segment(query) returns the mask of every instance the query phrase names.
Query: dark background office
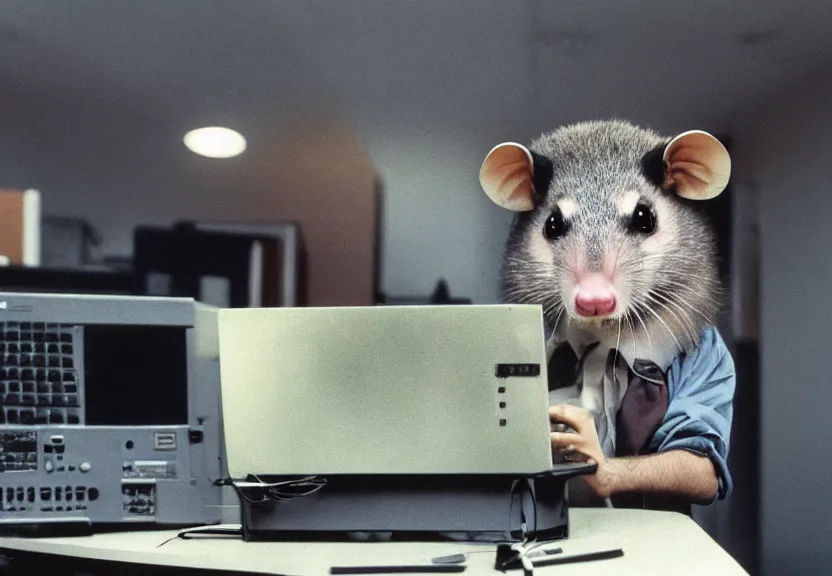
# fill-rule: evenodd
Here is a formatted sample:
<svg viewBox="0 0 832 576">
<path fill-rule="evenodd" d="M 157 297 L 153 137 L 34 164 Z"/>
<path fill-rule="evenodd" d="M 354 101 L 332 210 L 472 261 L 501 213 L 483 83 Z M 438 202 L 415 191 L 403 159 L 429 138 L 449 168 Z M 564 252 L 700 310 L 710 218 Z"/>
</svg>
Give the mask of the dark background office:
<svg viewBox="0 0 832 576">
<path fill-rule="evenodd" d="M 175 223 L 247 222 L 295 224 L 303 243 L 297 297 L 308 306 L 444 301 L 498 302 L 498 263 L 511 216 L 487 200 L 476 181 L 479 164 L 492 145 L 506 140 L 525 142 L 545 131 L 571 121 L 616 117 L 647 125 L 667 134 L 692 129 L 708 130 L 728 143 L 734 162 L 731 186 L 712 212 L 721 235 L 729 298 L 719 327 L 736 356 L 739 373 L 732 461 L 737 486 L 731 499 L 694 512 L 696 519 L 752 573 L 817 574 L 832 568 L 828 545 L 832 507 L 825 484 L 832 460 L 824 446 L 831 397 L 826 349 L 828 288 L 832 274 L 827 131 L 832 129 L 832 43 L 828 38 L 832 7 L 822 2 L 641 3 L 516 1 L 395 1 L 99 2 L 56 3 L 43 0 L 0 1 L 0 188 L 39 190 L 43 220 L 42 278 L 0 271 L 0 287 L 7 289 L 70 282 L 129 292 L 149 288 L 148 278 L 135 282 L 136 271 L 150 269 L 139 244 L 155 231 L 168 239 Z M 232 127 L 246 138 L 246 152 L 229 159 L 194 155 L 182 142 L 188 130 L 213 125 Z"/>
</svg>

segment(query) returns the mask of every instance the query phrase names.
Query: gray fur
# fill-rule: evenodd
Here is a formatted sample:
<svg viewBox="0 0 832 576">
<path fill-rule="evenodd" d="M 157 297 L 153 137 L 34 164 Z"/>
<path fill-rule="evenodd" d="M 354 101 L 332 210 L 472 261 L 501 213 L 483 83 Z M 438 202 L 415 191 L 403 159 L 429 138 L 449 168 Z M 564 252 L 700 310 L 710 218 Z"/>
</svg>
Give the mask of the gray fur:
<svg viewBox="0 0 832 576">
<path fill-rule="evenodd" d="M 686 342 L 696 342 L 703 327 L 714 321 L 719 309 L 717 296 L 721 289 L 715 259 L 715 238 L 704 220 L 670 190 L 664 190 L 646 177 L 642 163 L 647 153 L 665 145 L 671 139 L 622 121 L 594 121 L 566 126 L 542 135 L 531 143 L 529 149 L 550 159 L 553 165 L 553 177 L 550 186 L 533 211 L 518 214 L 512 225 L 506 245 L 502 271 L 503 298 L 506 303 L 542 304 L 547 329 L 561 331 L 574 323 L 601 340 L 618 331 L 618 338 L 643 338 L 646 332 L 650 338 L 668 340 L 670 336 L 684 347 Z M 567 251 L 578 245 L 584 246 L 589 262 L 598 266 L 604 246 L 614 246 L 623 280 L 632 288 L 632 297 L 624 317 L 603 322 L 588 321 L 569 314 L 564 305 L 564 291 L 570 283 L 564 259 Z M 664 205 L 665 214 L 659 216 L 658 223 L 673 241 L 646 259 L 643 247 L 644 237 L 627 232 L 616 202 L 626 191 L 637 191 L 641 198 Z M 551 259 L 542 247 L 543 224 L 560 198 L 569 198 L 578 205 L 569 232 L 564 239 L 549 243 Z"/>
</svg>

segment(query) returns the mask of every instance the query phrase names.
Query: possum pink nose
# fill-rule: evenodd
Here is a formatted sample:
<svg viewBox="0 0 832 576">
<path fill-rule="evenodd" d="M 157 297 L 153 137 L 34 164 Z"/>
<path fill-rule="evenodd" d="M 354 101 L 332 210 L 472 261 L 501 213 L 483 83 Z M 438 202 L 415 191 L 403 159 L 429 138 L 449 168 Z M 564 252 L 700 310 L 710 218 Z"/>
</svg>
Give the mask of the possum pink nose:
<svg viewBox="0 0 832 576">
<path fill-rule="evenodd" d="M 576 297 L 576 309 L 579 314 L 583 316 L 597 316 L 609 314 L 614 311 L 616 304 L 615 297 L 611 294 L 604 296 L 588 296 L 579 293 Z"/>
<path fill-rule="evenodd" d="M 581 280 L 578 285 L 578 290 L 575 299 L 576 312 L 583 316 L 597 316 L 609 314 L 615 310 L 616 304 L 616 299 L 609 282 L 603 277 L 599 275 L 592 275 Z"/>
</svg>

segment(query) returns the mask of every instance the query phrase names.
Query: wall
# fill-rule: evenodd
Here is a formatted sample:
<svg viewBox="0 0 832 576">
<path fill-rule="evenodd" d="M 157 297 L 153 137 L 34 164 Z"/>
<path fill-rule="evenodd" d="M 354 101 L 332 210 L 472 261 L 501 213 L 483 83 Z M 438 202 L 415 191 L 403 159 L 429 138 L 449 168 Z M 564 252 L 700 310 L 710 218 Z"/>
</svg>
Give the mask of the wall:
<svg viewBox="0 0 832 576">
<path fill-rule="evenodd" d="M 486 303 L 498 300 L 498 266 L 510 216 L 489 202 L 476 181 L 480 163 L 490 148 L 505 139 L 528 141 L 530 89 L 529 2 L 481 2 L 474 11 L 470 0 L 441 2 L 427 11 L 419 0 L 404 0 L 367 9 L 364 2 L 254 3 L 247 13 L 213 2 L 210 10 L 110 8 L 90 15 L 90 23 L 71 18 L 72 26 L 84 26 L 98 41 L 56 45 L 44 59 L 58 77 L 62 84 L 21 86 L 7 75 L 0 76 L 0 120 L 5 134 L 35 138 L 27 156 L 37 169 L 22 183 L 44 191 L 44 212 L 87 216 L 102 235 L 107 252 L 128 255 L 132 249 L 132 227 L 140 223 L 167 223 L 176 218 L 304 218 L 317 233 L 310 241 L 326 245 L 326 260 L 313 264 L 312 290 L 321 282 L 333 285 L 369 271 L 371 253 L 345 267 L 345 230 L 372 235 L 370 220 L 354 217 L 356 190 L 366 187 L 368 165 L 383 187 L 381 288 L 390 295 L 429 295 L 440 277 L 447 279 L 452 295 Z M 203 161 L 186 152 L 180 141 L 185 130 L 205 122 L 231 123 L 249 137 L 249 151 L 240 159 L 222 162 Z M 297 104 L 342 121 L 335 136 L 314 117 L 306 132 L 291 121 Z M 64 52 L 76 63 L 96 61 L 100 69 L 59 74 Z M 122 47 L 138 41 L 136 27 L 159 37 L 142 52 Z M 16 184 L 10 171 L 2 171 L 0 186 Z M 234 51 L 215 37 L 235 36 Z M 313 299 L 319 303 L 356 303 L 352 297 L 339 300 Z M 112 84 L 92 87 L 105 75 Z"/>
<path fill-rule="evenodd" d="M 92 89 L 56 89 L 32 84 L 0 85 L 0 124 L 0 148 L 9 150 L 0 160 L 0 187 L 33 187 L 41 190 L 43 214 L 86 218 L 102 237 L 101 251 L 107 254 L 131 255 L 134 226 L 149 224 L 167 225 L 177 220 L 290 220 L 300 222 L 308 255 L 308 302 L 312 305 L 371 305 L 374 297 L 373 270 L 376 171 L 353 132 L 321 112 L 300 116 L 301 110 L 294 109 L 294 123 L 284 117 L 264 119 L 260 124 L 279 123 L 280 131 L 271 129 L 245 156 L 218 162 L 193 155 L 182 145 L 180 123 L 162 110 L 151 109 L 123 94 L 108 90 L 106 99 Z"/>
<path fill-rule="evenodd" d="M 832 125 L 832 81 L 818 82 L 815 76 L 810 84 L 782 95 L 763 109 L 748 111 L 747 122 L 739 123 L 735 141 L 735 174 L 759 192 L 761 254 L 760 293 L 761 373 L 762 482 L 761 487 L 762 558 L 764 574 L 823 574 L 832 572 L 832 552 L 828 546 L 832 532 L 832 500 L 829 496 L 829 478 L 832 473 L 832 455 L 827 446 L 830 437 L 828 408 L 832 403 L 829 358 L 830 324 L 829 307 L 832 278 L 832 171 L 832 148 L 827 144 Z"/>
<path fill-rule="evenodd" d="M 477 179 L 480 164 L 491 147 L 505 140 L 527 141 L 533 134 L 528 129 L 533 118 L 531 80 L 530 2 L 476 2 L 457 0 L 432 4 L 428 11 L 420 0 L 402 0 L 392 3 L 377 3 L 368 11 L 364 2 L 312 2 L 294 30 L 285 30 L 285 40 L 297 48 L 326 82 L 337 110 L 353 125 L 382 180 L 385 202 L 382 234 L 384 259 L 382 274 L 383 289 L 393 295 L 428 295 L 440 277 L 446 278 L 452 295 L 472 298 L 475 303 L 490 303 L 499 299 L 497 273 L 510 215 L 492 204 L 481 190 Z M 312 29 L 320 32 L 312 36 L 304 31 Z"/>
</svg>

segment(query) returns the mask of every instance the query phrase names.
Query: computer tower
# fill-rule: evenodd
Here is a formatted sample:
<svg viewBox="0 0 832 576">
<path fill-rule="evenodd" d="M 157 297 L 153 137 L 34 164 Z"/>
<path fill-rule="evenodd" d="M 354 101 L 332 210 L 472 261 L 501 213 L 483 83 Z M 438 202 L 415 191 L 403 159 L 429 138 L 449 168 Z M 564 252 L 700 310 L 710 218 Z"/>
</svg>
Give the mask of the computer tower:
<svg viewBox="0 0 832 576">
<path fill-rule="evenodd" d="M 6 293 L 0 293 L 0 528 L 24 524 L 88 524 L 193 525 L 220 522 L 221 492 L 213 483 L 223 475 L 216 310 L 187 298 Z"/>
</svg>

